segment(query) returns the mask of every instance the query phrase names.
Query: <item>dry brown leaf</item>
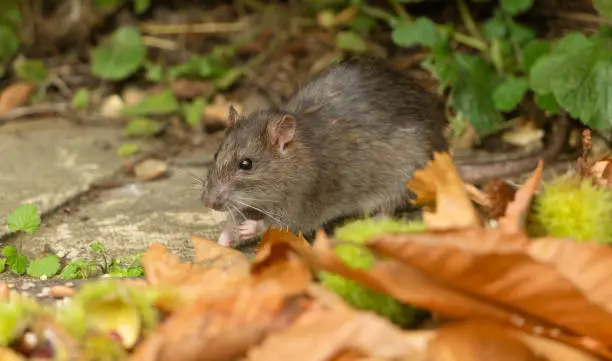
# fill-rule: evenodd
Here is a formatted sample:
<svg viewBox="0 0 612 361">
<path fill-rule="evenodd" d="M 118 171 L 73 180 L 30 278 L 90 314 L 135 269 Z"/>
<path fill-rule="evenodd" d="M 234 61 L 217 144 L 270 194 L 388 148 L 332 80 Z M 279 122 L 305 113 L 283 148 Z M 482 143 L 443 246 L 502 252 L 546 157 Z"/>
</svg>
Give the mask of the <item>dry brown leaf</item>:
<svg viewBox="0 0 612 361">
<path fill-rule="evenodd" d="M 461 179 L 448 153 L 435 153 L 433 161 L 429 162 L 422 170 L 415 171 L 412 179 L 407 183 L 407 187 L 413 191 L 417 196 L 415 203 L 426 204 L 435 199 L 435 213 L 425 209 L 423 213 L 423 220 L 429 230 L 440 230 L 480 226 L 480 219 L 467 193 L 464 183 Z"/>
<path fill-rule="evenodd" d="M 313 279 L 313 275 L 309 266 L 301 255 L 307 256 L 312 253 L 312 249 L 305 239 L 301 236 L 297 236 L 290 232 L 275 228 L 271 228 L 262 236 L 251 270 L 251 274 L 255 282 L 261 282 L 271 279 L 283 285 L 289 293 L 297 293 L 305 291 Z"/>
<path fill-rule="evenodd" d="M 487 215 L 492 219 L 498 219 L 504 215 L 508 204 L 514 199 L 516 189 L 501 179 L 496 178 L 488 182 L 483 188 L 484 192 L 487 194 L 487 198 L 490 200 L 490 204 L 487 208 Z"/>
<path fill-rule="evenodd" d="M 19 81 L 10 85 L 4 89 L 0 95 L 0 115 L 5 114 L 13 109 L 26 105 L 32 95 L 37 88 L 34 84 L 27 82 L 23 81 Z"/>
<path fill-rule="evenodd" d="M 245 277 L 249 275 L 251 263 L 247 256 L 243 253 L 237 250 L 219 245 L 217 242 L 194 235 L 191 238 L 194 248 L 195 255 L 194 264 L 200 268 L 212 268 L 222 270 L 232 275 Z"/>
<path fill-rule="evenodd" d="M 607 186 L 612 187 L 612 157 L 606 157 L 594 163 L 590 169 L 590 172 L 596 183 L 602 186 Z"/>
<path fill-rule="evenodd" d="M 213 269 L 200 268 L 191 263 L 185 262 L 181 262 L 178 257 L 168 252 L 164 246 L 158 243 L 152 243 L 141 258 L 147 279 L 150 284 L 165 287 L 171 287 L 176 288 L 183 297 L 187 300 L 222 292 L 243 282 L 246 282 L 243 275 L 229 273 L 217 268 Z"/>
<path fill-rule="evenodd" d="M 516 193 L 513 201 L 508 204 L 504 216 L 499 219 L 499 228 L 510 233 L 520 232 L 524 227 L 533 196 L 540 184 L 543 166 L 543 161 L 540 160 L 535 171 L 532 174 L 525 182 L 524 184 Z"/>
<path fill-rule="evenodd" d="M 131 360 L 136 361 L 171 360 L 189 361 L 194 360 L 235 360 L 245 355 L 248 349 L 261 342 L 269 333 L 281 331 L 291 325 L 297 317 L 307 309 L 312 302 L 305 297 L 297 297 L 286 293 L 282 286 L 273 282 L 265 282 L 260 284 L 233 288 L 223 297 L 201 298 L 189 305 L 175 312 L 146 339 L 136 349 Z"/>
<path fill-rule="evenodd" d="M 168 169 L 168 165 L 166 161 L 159 160 L 155 159 L 148 159 L 134 166 L 134 172 L 136 176 L 140 179 L 145 180 L 151 180 L 162 177 L 164 175 L 165 175 Z"/>
<path fill-rule="evenodd" d="M 300 317 L 292 326 L 282 332 L 271 336 L 258 347 L 251 349 L 248 353 L 247 361 L 287 361 L 325 361 L 338 359 L 341 355 L 345 357 L 358 355 L 350 351 L 360 350 L 361 355 L 367 355 L 376 359 L 403 360 L 423 360 L 424 348 L 427 342 L 427 337 L 423 337 L 424 333 L 407 333 L 398 328 L 385 319 L 368 312 L 360 312 L 348 309 L 344 312 L 327 310 L 322 308 L 314 308 Z"/>
<path fill-rule="evenodd" d="M 462 360 L 470 361 L 481 360 L 486 361 L 491 360 L 547 360 L 586 361 L 596 361 L 595 357 L 559 342 L 535 336 L 493 323 L 478 321 L 479 322 L 468 321 L 455 323 L 442 326 L 436 333 L 436 335 L 429 344 L 429 356 L 431 361 Z"/>
<path fill-rule="evenodd" d="M 323 231 L 319 231 L 315 240 L 316 260 L 315 264 L 319 267 L 356 281 L 373 290 L 388 294 L 401 301 L 422 308 L 427 308 L 443 315 L 456 318 L 485 317 L 502 320 L 506 320 L 512 317 L 512 313 L 506 310 L 479 298 L 452 288 L 420 271 L 397 261 L 379 261 L 369 270 L 351 268 L 342 262 L 342 261 L 330 247 L 328 238 Z"/>
<path fill-rule="evenodd" d="M 181 99 L 192 99 L 207 93 L 213 89 L 210 82 L 203 81 L 190 79 L 181 78 L 174 81 L 171 85 L 171 89 L 175 96 Z"/>
<path fill-rule="evenodd" d="M 505 328 L 495 324 L 487 323 L 461 323 L 442 326 L 428 345 L 428 354 L 433 361 L 486 361 L 490 360 L 503 361 L 543 361 L 548 359 L 536 355 L 533 350 L 523 343 L 519 338 L 515 336 Z"/>
<path fill-rule="evenodd" d="M 579 244 L 570 240 L 552 239 L 542 239 L 531 241 L 522 232 L 512 235 L 497 229 L 473 229 L 439 234 L 420 234 L 388 235 L 374 238 L 367 243 L 374 252 L 396 259 L 453 289 L 514 313 L 513 317 L 504 321 L 534 329 L 543 329 L 549 335 L 568 333 L 562 330 L 592 339 L 593 352 L 608 356 L 612 355 L 603 345 L 612 346 L 612 291 L 606 286 L 612 265 L 612 248 L 595 244 Z M 430 305 L 431 310 L 447 311 L 436 305 Z M 410 303 L 410 298 L 404 300 Z"/>
</svg>

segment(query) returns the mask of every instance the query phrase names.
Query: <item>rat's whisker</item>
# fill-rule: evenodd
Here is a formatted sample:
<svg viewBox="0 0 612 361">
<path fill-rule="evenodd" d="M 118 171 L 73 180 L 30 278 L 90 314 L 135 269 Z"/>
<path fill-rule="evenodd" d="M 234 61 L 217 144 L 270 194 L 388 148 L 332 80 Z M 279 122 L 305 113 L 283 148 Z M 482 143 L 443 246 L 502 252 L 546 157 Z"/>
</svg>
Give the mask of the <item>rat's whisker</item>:
<svg viewBox="0 0 612 361">
<path fill-rule="evenodd" d="M 228 205 L 237 213 L 242 217 L 245 221 L 248 220 L 248 219 L 244 213 L 232 202 L 231 201 Z"/>
<path fill-rule="evenodd" d="M 281 224 L 283 224 L 282 223 L 279 218 L 275 217 L 272 213 L 265 211 L 260 208 L 256 207 L 246 203 L 239 200 L 234 201 L 246 207 L 251 208 L 264 214 L 268 216 L 278 223 Z"/>
</svg>

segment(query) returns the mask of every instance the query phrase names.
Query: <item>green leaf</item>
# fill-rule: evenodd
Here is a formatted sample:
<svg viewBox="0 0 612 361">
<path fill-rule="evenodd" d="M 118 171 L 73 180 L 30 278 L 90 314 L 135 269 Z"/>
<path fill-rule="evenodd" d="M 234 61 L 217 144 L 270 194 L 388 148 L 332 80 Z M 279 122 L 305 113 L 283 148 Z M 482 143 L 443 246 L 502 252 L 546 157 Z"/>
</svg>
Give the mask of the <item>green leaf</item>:
<svg viewBox="0 0 612 361">
<path fill-rule="evenodd" d="M 124 134 L 128 137 L 143 137 L 150 136 L 154 135 L 158 133 L 164 128 L 164 124 L 160 121 L 155 120 L 147 118 L 137 118 L 130 121 L 127 126 Z"/>
<path fill-rule="evenodd" d="M 14 260 L 14 259 L 18 253 L 16 248 L 13 246 L 7 246 L 5 247 L 4 247 L 2 252 L 5 257 L 7 257 L 8 261 L 7 261 L 10 265 Z"/>
<path fill-rule="evenodd" d="M 94 0 L 94 5 L 99 8 L 103 10 L 108 10 L 116 8 L 119 4 L 121 0 Z"/>
<path fill-rule="evenodd" d="M 6 263 L 7 259 L 5 258 L 0 258 L 0 273 L 4 272 L 6 265 Z"/>
<path fill-rule="evenodd" d="M 30 60 L 20 55 L 15 61 L 13 65 L 13 69 L 18 77 L 33 83 L 37 85 L 41 85 L 45 83 L 47 79 L 48 75 L 48 70 L 44 62 L 38 59 Z"/>
<path fill-rule="evenodd" d="M 222 77 L 216 78 L 214 82 L 217 87 L 222 90 L 226 90 L 236 82 L 244 73 L 242 69 L 238 68 L 228 70 Z"/>
<path fill-rule="evenodd" d="M 149 81 L 155 82 L 159 82 L 163 81 L 164 77 L 164 68 L 160 65 L 159 65 L 152 63 L 145 63 L 146 71 L 147 71 L 146 76 Z"/>
<path fill-rule="evenodd" d="M 146 11 L 150 6 L 150 0 L 134 0 L 134 9 L 137 14 L 140 14 Z"/>
<path fill-rule="evenodd" d="M 411 24 L 404 22 L 399 24 L 393 31 L 391 35 L 393 42 L 397 45 L 404 47 L 410 47 L 416 45 L 422 45 L 432 47 L 443 40 L 444 38 L 436 26 L 436 24 L 429 19 L 424 17 L 420 17 Z"/>
<path fill-rule="evenodd" d="M 174 79 L 179 77 L 196 78 L 208 78 L 213 74 L 213 70 L 211 62 L 208 57 L 202 56 L 194 56 L 185 62 L 170 68 L 169 73 L 170 78 Z"/>
<path fill-rule="evenodd" d="M 570 115 L 579 119 L 585 124 L 596 129 L 606 129 L 612 127 L 612 104 L 609 100 L 612 96 L 612 49 L 609 39 L 596 37 L 588 38 L 571 34 L 563 38 L 553 47 L 552 51 L 539 58 L 530 70 L 530 85 L 538 93 L 542 94 L 553 93 L 560 106 L 567 110 Z"/>
<path fill-rule="evenodd" d="M 121 157 L 128 157 L 138 152 L 139 150 L 139 145 L 135 143 L 131 142 L 126 142 L 121 145 L 117 150 L 117 155 Z"/>
<path fill-rule="evenodd" d="M 201 122 L 202 114 L 203 111 L 206 106 L 206 102 L 203 98 L 198 98 L 190 103 L 186 103 L 183 107 L 186 122 L 189 126 L 194 127 Z"/>
<path fill-rule="evenodd" d="M 129 76 L 140 68 L 145 58 L 146 53 L 146 49 L 143 43 L 139 29 L 133 26 L 124 26 L 113 32 L 109 38 L 97 47 L 93 49 L 91 54 L 92 62 L 92 73 L 99 78 L 110 80 L 121 80 Z"/>
<path fill-rule="evenodd" d="M 512 58 L 512 46 L 507 40 L 500 38 L 495 38 L 491 41 L 490 52 L 491 60 L 493 64 L 498 72 L 503 73 L 506 68 L 510 65 Z"/>
<path fill-rule="evenodd" d="M 501 0 L 501 5 L 503 10 L 512 16 L 517 15 L 531 8 L 533 4 L 533 0 Z"/>
<path fill-rule="evenodd" d="M 122 114 L 128 116 L 158 115 L 163 115 L 175 112 L 180 109 L 178 101 L 170 89 L 166 89 L 156 94 L 154 94 L 143 99 L 138 103 L 132 106 L 123 109 Z"/>
<path fill-rule="evenodd" d="M 490 41 L 495 38 L 504 38 L 508 31 L 508 29 L 502 17 L 496 16 L 487 20 L 483 25 L 483 35 L 485 39 Z"/>
<path fill-rule="evenodd" d="M 522 45 L 536 38 L 536 32 L 531 28 L 518 23 L 512 22 L 509 27 L 510 37 L 511 41 L 517 44 Z"/>
<path fill-rule="evenodd" d="M 72 100 L 72 107 L 75 109 L 79 110 L 86 109 L 88 106 L 90 99 L 90 92 L 88 89 L 84 88 L 79 88 L 74 94 Z"/>
<path fill-rule="evenodd" d="M 356 33 L 351 31 L 342 31 L 337 33 L 336 40 L 336 44 L 340 49 L 357 53 L 361 53 L 367 51 L 367 46 L 363 39 Z"/>
<path fill-rule="evenodd" d="M 26 271 L 27 269 L 28 261 L 25 255 L 18 253 L 15 257 L 14 261 L 10 264 L 9 263 L 9 268 L 15 273 L 19 275 L 23 275 Z"/>
<path fill-rule="evenodd" d="M 27 269 L 27 274 L 32 277 L 39 278 L 43 276 L 50 277 L 54 276 L 58 272 L 60 268 L 60 262 L 58 257 L 54 255 L 48 255 L 46 256 L 35 260 L 30 263 Z"/>
<path fill-rule="evenodd" d="M 453 108 L 462 113 L 478 133 L 485 134 L 497 130 L 503 119 L 500 112 L 496 108 L 492 96 L 497 84 L 497 78 L 495 72 L 491 67 L 483 58 L 475 56 L 456 53 L 453 56 L 453 62 L 456 69 L 456 75 L 451 84 L 451 104 Z"/>
<path fill-rule="evenodd" d="M 72 262 L 62 269 L 62 270 L 58 276 L 58 278 L 63 279 L 75 279 L 80 277 L 78 265 L 76 263 Z"/>
<path fill-rule="evenodd" d="M 560 107 L 553 94 L 551 93 L 544 94 L 540 94 L 536 93 L 534 97 L 535 103 L 542 109 L 552 114 L 556 114 L 559 113 Z"/>
<path fill-rule="evenodd" d="M 20 46 L 20 39 L 18 35 L 13 28 L 9 26 L 4 24 L 0 24 L 0 39 L 2 39 L 0 42 L 0 61 L 6 61 L 16 53 Z"/>
<path fill-rule="evenodd" d="M 355 32 L 361 34 L 366 34 L 370 31 L 375 27 L 377 23 L 375 19 L 360 11 L 350 24 L 351 29 Z"/>
<path fill-rule="evenodd" d="M 4 0 L 0 2 L 0 24 L 4 24 L 10 26 L 16 30 L 21 23 L 22 19 L 21 13 L 19 7 L 19 0 Z M 4 38 L 0 38 L 4 41 Z"/>
<path fill-rule="evenodd" d="M 10 214 L 7 219 L 8 223 L 9 231 L 12 232 L 22 231 L 30 234 L 35 232 L 40 228 L 41 219 L 36 206 L 32 204 L 23 204 Z"/>
<path fill-rule="evenodd" d="M 528 73 L 535 62 L 538 59 L 543 55 L 549 52 L 551 47 L 549 42 L 537 39 L 530 42 L 523 48 L 520 61 L 521 65 L 521 69 L 525 72 Z"/>
<path fill-rule="evenodd" d="M 100 242 L 95 242 L 90 245 L 90 250 L 94 253 L 103 254 L 105 251 L 105 246 Z"/>
<path fill-rule="evenodd" d="M 505 80 L 496 87 L 493 93 L 493 98 L 496 108 L 501 111 L 508 112 L 514 110 L 516 107 L 522 100 L 528 89 L 529 84 L 527 79 L 523 77 L 508 76 Z"/>
<path fill-rule="evenodd" d="M 593 0 L 593 4 L 595 8 L 599 13 L 601 16 L 610 19 L 612 19 L 612 1 L 608 0 Z"/>
</svg>

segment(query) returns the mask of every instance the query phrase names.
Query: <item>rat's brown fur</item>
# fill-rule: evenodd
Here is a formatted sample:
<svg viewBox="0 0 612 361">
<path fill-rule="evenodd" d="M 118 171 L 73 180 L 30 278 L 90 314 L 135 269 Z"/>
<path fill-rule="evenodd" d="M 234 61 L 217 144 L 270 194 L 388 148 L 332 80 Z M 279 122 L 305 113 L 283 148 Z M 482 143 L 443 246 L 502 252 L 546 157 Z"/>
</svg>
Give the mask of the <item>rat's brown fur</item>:
<svg viewBox="0 0 612 361">
<path fill-rule="evenodd" d="M 434 95 L 429 93 L 413 80 L 390 67 L 382 60 L 368 58 L 347 61 L 329 68 L 296 93 L 282 109 L 256 112 L 248 116 L 232 115 L 236 118 L 229 128 L 208 174 L 204 194 L 225 193 L 228 200 L 217 208 L 231 212 L 226 229 L 234 228 L 244 218 L 264 218 L 266 225 L 289 226 L 292 231 L 307 233 L 332 220 L 343 216 L 376 212 L 390 213 L 407 205 L 409 195 L 405 185 L 414 171 L 424 166 L 432 157 L 434 151 L 447 151 L 444 131 L 446 121 L 443 111 Z M 295 132 L 282 152 L 275 140 L 274 125 L 279 125 L 284 116 L 295 121 Z M 239 170 L 238 164 L 245 156 L 253 160 L 253 168 L 248 171 Z"/>
</svg>

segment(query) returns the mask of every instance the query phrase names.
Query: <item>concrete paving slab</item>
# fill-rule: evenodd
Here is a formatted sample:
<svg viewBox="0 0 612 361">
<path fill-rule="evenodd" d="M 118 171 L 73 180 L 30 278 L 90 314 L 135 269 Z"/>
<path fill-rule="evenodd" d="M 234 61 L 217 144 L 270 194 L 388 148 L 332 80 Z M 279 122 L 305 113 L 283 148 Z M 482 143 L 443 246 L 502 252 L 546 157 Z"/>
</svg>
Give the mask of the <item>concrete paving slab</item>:
<svg viewBox="0 0 612 361">
<path fill-rule="evenodd" d="M 103 191 L 95 198 L 81 204 L 69 213 L 55 216 L 48 222 L 30 239 L 23 243 L 23 252 L 27 254 L 40 254 L 45 244 L 71 259 L 78 258 L 92 258 L 88 247 L 92 243 L 98 241 L 104 244 L 108 254 L 114 257 L 130 255 L 143 251 L 153 242 L 163 243 L 169 250 L 185 259 L 190 259 L 192 255 L 191 235 L 195 234 L 215 240 L 220 229 L 220 223 L 226 218 L 223 213 L 207 210 L 202 204 L 199 197 L 199 190 L 194 189 L 190 174 L 205 174 L 205 169 L 178 168 L 170 166 L 168 178 L 147 182 L 134 181 L 117 188 Z M 213 156 L 206 150 L 198 150 L 201 154 L 195 158 L 204 158 Z"/>
<path fill-rule="evenodd" d="M 81 127 L 60 119 L 49 119 L 33 122 L 21 123 L 22 126 L 0 128 L 0 238 L 9 233 L 5 217 L 22 203 L 32 203 L 37 205 L 43 214 L 88 190 L 94 182 L 110 176 L 120 168 L 121 162 L 115 151 L 121 140 L 121 129 L 107 127 Z"/>
</svg>

